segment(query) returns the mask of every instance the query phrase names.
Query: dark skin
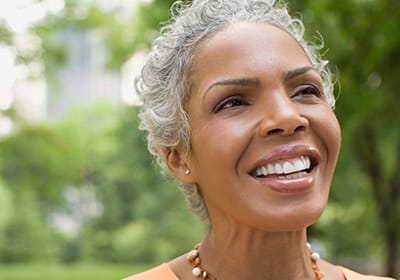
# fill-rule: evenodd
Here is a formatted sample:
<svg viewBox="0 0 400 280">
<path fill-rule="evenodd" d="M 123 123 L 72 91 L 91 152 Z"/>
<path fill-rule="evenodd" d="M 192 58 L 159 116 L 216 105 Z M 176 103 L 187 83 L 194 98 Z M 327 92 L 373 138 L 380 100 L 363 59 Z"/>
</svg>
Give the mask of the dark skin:
<svg viewBox="0 0 400 280">
<path fill-rule="evenodd" d="M 319 218 L 327 202 L 331 182 L 340 147 L 340 129 L 335 116 L 324 96 L 322 80 L 301 47 L 289 34 L 271 25 L 252 23 L 238 23 L 218 32 L 200 44 L 195 52 L 195 67 L 191 76 L 192 90 L 186 107 L 192 130 L 192 144 L 190 153 L 177 149 L 164 151 L 164 157 L 172 173 L 183 182 L 197 184 L 206 203 L 210 219 L 210 229 L 202 243 L 201 252 L 202 266 L 218 279 L 293 280 L 315 279 L 307 246 L 306 228 Z M 307 172 L 293 171 L 294 176 L 280 176 L 273 174 L 261 177 L 254 176 L 256 170 L 262 167 L 291 164 L 295 166 L 297 162 L 306 157 L 314 163 Z M 183 255 L 170 262 L 170 266 L 179 279 L 187 280 L 196 278 L 191 274 L 191 266 Z M 336 267 L 324 261 L 318 261 L 319 268 L 325 275 L 324 280 L 344 279 L 342 272 Z M 185 173 L 188 168 L 191 174 Z"/>
</svg>

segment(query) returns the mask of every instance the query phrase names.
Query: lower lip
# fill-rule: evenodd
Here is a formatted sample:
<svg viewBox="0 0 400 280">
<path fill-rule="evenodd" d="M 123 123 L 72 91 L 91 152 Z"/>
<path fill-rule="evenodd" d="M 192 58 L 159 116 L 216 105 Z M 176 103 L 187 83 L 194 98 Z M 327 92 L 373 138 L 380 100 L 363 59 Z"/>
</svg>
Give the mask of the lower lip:
<svg viewBox="0 0 400 280">
<path fill-rule="evenodd" d="M 315 167 L 310 173 L 303 177 L 295 179 L 280 179 L 277 177 L 255 178 L 258 182 L 276 192 L 289 194 L 292 193 L 299 193 L 308 191 L 314 186 L 316 169 Z"/>
</svg>

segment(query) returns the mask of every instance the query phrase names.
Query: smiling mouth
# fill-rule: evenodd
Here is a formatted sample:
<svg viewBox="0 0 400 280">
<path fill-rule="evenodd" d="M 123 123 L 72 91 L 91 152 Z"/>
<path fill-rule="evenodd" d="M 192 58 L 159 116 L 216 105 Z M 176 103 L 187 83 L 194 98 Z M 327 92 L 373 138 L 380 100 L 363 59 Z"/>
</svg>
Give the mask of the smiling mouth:
<svg viewBox="0 0 400 280">
<path fill-rule="evenodd" d="M 302 156 L 288 159 L 275 161 L 258 167 L 252 170 L 250 174 L 255 177 L 260 178 L 274 177 L 280 179 L 298 179 L 307 176 L 313 169 L 317 165 L 316 161 L 309 156 Z"/>
</svg>

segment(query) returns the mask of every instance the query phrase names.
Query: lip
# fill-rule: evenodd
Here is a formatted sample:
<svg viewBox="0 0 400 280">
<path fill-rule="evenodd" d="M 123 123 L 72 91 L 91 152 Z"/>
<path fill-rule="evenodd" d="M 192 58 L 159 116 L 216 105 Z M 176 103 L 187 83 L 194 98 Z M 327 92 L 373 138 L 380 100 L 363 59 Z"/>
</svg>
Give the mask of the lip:
<svg viewBox="0 0 400 280">
<path fill-rule="evenodd" d="M 317 170 L 320 159 L 320 154 L 314 147 L 307 145 L 284 145 L 276 148 L 260 159 L 248 170 L 248 174 L 255 180 L 265 186 L 277 192 L 284 193 L 294 193 L 303 192 L 311 189 L 314 184 Z M 264 166 L 270 163 L 282 160 L 295 158 L 301 156 L 307 156 L 311 159 L 313 167 L 310 173 L 303 177 L 295 179 L 281 179 L 277 176 L 265 177 L 255 177 L 251 175 L 251 171 L 260 166 Z"/>
</svg>

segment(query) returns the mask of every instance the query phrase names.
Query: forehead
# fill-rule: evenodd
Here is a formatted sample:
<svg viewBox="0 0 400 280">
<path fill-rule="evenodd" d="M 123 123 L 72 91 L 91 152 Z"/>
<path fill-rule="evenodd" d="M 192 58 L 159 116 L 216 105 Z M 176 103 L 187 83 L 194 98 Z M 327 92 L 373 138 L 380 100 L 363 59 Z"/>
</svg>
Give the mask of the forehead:
<svg viewBox="0 0 400 280">
<path fill-rule="evenodd" d="M 244 22 L 232 25 L 220 31 L 201 42 L 195 51 L 191 82 L 195 86 L 199 86 L 204 78 L 210 79 L 229 78 L 233 76 L 257 76 L 265 74 L 269 76 L 278 74 L 298 67 L 311 66 L 311 63 L 300 44 L 288 33 L 275 26 L 269 24 Z"/>
</svg>

